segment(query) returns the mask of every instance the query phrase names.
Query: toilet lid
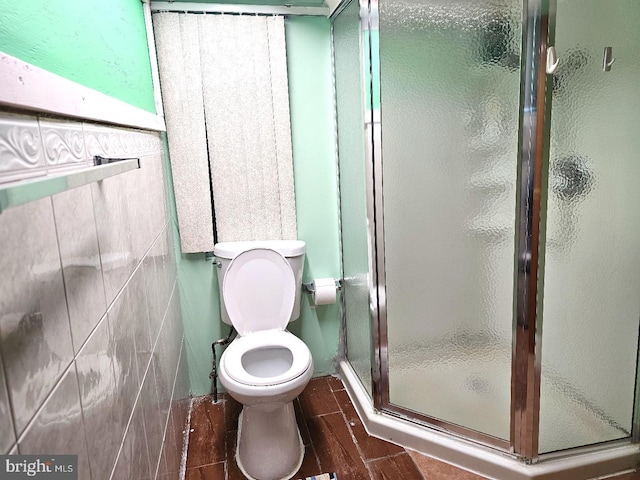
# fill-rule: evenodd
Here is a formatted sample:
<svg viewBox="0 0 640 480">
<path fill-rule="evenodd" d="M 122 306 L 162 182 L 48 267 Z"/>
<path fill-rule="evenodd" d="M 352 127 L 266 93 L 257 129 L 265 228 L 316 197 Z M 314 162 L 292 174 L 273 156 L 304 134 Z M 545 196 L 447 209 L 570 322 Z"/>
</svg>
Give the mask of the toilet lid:
<svg viewBox="0 0 640 480">
<path fill-rule="evenodd" d="M 279 253 L 271 249 L 257 248 L 239 254 L 232 260 L 227 269 L 223 282 L 223 296 L 226 308 L 231 322 L 240 335 L 245 335 L 256 331 L 273 330 L 284 330 L 290 319 L 294 307 L 296 282 L 294 273 L 286 259 Z"/>
</svg>

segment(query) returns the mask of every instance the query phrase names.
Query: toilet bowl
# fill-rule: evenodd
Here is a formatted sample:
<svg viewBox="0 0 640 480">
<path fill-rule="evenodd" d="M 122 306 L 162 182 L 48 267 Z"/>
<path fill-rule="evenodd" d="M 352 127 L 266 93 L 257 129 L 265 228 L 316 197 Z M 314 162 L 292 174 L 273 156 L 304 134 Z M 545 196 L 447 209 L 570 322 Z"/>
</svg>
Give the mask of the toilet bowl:
<svg viewBox="0 0 640 480">
<path fill-rule="evenodd" d="M 239 335 L 223 352 L 218 370 L 220 381 L 230 395 L 244 406 L 239 419 L 236 461 L 243 474 L 249 479 L 264 480 L 289 479 L 300 468 L 304 455 L 304 446 L 296 423 L 293 401 L 307 385 L 313 372 L 313 361 L 308 347 L 285 328 L 294 315 L 294 307 L 299 293 L 298 284 L 301 274 L 292 269 L 290 260 L 280 252 L 292 253 L 290 241 L 274 242 L 241 242 L 234 251 L 232 244 L 224 244 L 216 254 L 222 273 L 221 287 L 226 313 Z M 295 265 L 302 269 L 300 246 L 298 241 Z M 229 252 L 226 258 L 217 256 Z"/>
</svg>

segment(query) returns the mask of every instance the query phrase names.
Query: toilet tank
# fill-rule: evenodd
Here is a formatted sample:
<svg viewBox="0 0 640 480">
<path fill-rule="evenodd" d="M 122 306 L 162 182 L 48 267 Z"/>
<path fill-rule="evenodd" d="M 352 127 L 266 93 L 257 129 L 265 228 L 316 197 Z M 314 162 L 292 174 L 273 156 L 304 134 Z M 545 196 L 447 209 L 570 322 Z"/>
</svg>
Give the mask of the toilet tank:
<svg viewBox="0 0 640 480">
<path fill-rule="evenodd" d="M 275 250 L 285 257 L 292 269 L 296 280 L 296 287 L 295 302 L 290 321 L 296 320 L 300 315 L 300 306 L 302 286 L 302 278 L 306 245 L 304 241 L 298 240 L 273 240 L 269 241 L 253 241 L 225 242 L 217 243 L 214 247 L 214 255 L 216 259 L 217 270 L 221 307 L 221 315 L 224 323 L 231 325 L 222 294 L 223 279 L 230 262 L 239 254 L 245 251 L 258 248 L 265 248 Z"/>
</svg>

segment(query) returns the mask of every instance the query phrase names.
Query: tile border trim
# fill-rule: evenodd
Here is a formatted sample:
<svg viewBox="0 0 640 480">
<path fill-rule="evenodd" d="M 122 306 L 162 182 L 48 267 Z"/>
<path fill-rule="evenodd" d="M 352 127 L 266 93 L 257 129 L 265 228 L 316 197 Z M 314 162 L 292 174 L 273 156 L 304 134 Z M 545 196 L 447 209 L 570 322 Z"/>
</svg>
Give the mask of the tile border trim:
<svg viewBox="0 0 640 480">
<path fill-rule="evenodd" d="M 98 155 L 110 157 L 124 156 L 142 156 L 162 153 L 163 147 L 162 140 L 158 132 L 137 130 L 85 122 L 46 118 L 35 115 L 27 115 L 4 112 L 0 111 L 0 183 L 22 180 L 55 173 L 62 171 L 93 166 L 93 156 Z"/>
</svg>

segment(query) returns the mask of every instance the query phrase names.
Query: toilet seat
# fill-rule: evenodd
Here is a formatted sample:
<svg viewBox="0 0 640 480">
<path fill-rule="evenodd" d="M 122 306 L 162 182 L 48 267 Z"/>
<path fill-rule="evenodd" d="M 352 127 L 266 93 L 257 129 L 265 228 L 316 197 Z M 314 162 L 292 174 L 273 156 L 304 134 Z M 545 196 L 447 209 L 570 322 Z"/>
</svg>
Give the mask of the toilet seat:
<svg viewBox="0 0 640 480">
<path fill-rule="evenodd" d="M 221 359 L 221 366 L 229 377 L 239 383 L 251 386 L 262 386 L 283 384 L 304 374 L 312 362 L 310 351 L 304 342 L 285 330 L 294 307 L 296 288 L 296 279 L 289 262 L 277 251 L 266 248 L 257 248 L 242 252 L 235 257 L 228 266 L 223 282 L 223 297 L 230 320 L 240 336 L 227 347 Z M 248 372 L 243 363 L 244 354 L 270 349 L 275 347 L 287 350 L 291 353 L 291 364 L 287 370 L 273 376 L 258 376 Z M 276 358 L 280 366 L 290 359 Z"/>
<path fill-rule="evenodd" d="M 294 379 L 305 373 L 312 361 L 310 351 L 304 342 L 289 332 L 281 330 L 270 330 L 236 338 L 226 349 L 220 363 L 226 374 L 234 380 L 242 384 L 255 386 L 278 385 Z M 276 376 L 270 377 L 255 376 L 247 372 L 242 362 L 243 356 L 247 353 L 255 350 L 266 349 L 272 347 L 279 347 L 290 350 L 292 357 L 292 363 L 288 370 Z"/>
<path fill-rule="evenodd" d="M 290 319 L 294 308 L 296 289 L 296 279 L 289 262 L 279 253 L 274 250 L 263 248 L 256 248 L 239 253 L 230 263 L 223 280 L 222 293 L 230 321 L 241 336 L 259 331 L 272 330 L 284 330 Z"/>
</svg>

